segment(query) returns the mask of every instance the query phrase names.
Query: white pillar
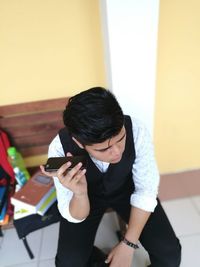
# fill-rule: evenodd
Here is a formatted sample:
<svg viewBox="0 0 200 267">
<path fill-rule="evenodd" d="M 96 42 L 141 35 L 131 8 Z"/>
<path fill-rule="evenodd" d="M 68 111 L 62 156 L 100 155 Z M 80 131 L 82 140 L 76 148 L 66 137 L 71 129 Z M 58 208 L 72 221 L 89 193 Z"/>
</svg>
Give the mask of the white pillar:
<svg viewBox="0 0 200 267">
<path fill-rule="evenodd" d="M 156 66 L 157 44 L 158 21 L 159 15 L 159 0 L 100 0 L 101 15 L 105 50 L 105 59 L 107 71 L 107 77 L 109 88 L 116 96 L 120 103 L 125 113 L 140 119 L 145 123 L 151 134 L 153 134 L 154 116 L 155 87 L 156 83 Z"/>
</svg>

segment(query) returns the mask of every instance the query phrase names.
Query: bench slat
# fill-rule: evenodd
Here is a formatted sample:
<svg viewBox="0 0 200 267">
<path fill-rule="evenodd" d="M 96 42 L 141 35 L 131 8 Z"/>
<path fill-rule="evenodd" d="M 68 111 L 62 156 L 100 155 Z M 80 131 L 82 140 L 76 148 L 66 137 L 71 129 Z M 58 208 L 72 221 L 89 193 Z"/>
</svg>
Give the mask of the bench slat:
<svg viewBox="0 0 200 267">
<path fill-rule="evenodd" d="M 48 152 L 48 150 L 49 144 L 45 144 L 47 145 L 43 145 L 30 147 L 21 148 L 20 151 L 23 156 L 24 157 L 35 156 L 45 154 L 49 153 Z"/>
<path fill-rule="evenodd" d="M 24 113 L 31 113 L 44 110 L 50 111 L 48 110 L 63 110 L 67 104 L 69 99 L 67 96 L 66 98 L 62 98 L 46 100 L 36 101 L 24 103 L 17 104 L 11 105 L 0 106 L 0 116 L 3 117 L 7 117 L 11 115 L 14 115 Z"/>
<path fill-rule="evenodd" d="M 60 121 L 56 120 L 58 121 L 53 121 L 50 123 L 40 123 L 27 126 L 25 123 L 25 125 L 10 127 L 3 127 L 4 130 L 13 138 L 21 137 L 25 137 L 34 135 L 38 135 L 38 133 L 43 134 L 45 135 L 46 133 L 54 131 L 62 128 L 63 126 L 64 128 L 62 121 Z"/>
<path fill-rule="evenodd" d="M 58 130 L 56 129 L 52 131 L 48 133 L 48 132 L 44 134 L 39 134 L 30 136 L 22 137 L 16 137 L 14 140 L 14 142 L 19 149 L 32 146 L 38 146 L 50 143 L 53 137 L 57 134 Z"/>
<path fill-rule="evenodd" d="M 62 121 L 62 111 L 51 111 L 47 112 L 32 114 L 26 114 L 15 116 L 5 118 L 5 117 L 0 119 L 0 127 L 5 128 L 23 125 L 25 125 L 28 127 L 35 124 L 42 123 L 46 124 L 51 124 L 52 121 Z"/>
<path fill-rule="evenodd" d="M 41 155 L 47 153 L 49 144 L 61 128 L 64 126 L 62 120 L 62 113 L 67 103 L 69 98 L 65 98 L 53 99 L 10 105 L 4 106 L 0 106 L 0 128 L 7 132 L 11 140 L 11 145 L 16 146 L 21 153 L 23 157 Z"/>
</svg>

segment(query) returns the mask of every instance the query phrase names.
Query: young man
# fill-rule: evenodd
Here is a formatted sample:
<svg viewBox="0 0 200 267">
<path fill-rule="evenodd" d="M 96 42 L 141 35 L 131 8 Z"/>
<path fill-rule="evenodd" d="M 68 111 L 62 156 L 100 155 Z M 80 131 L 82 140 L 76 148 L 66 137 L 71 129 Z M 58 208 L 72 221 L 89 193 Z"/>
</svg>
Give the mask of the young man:
<svg viewBox="0 0 200 267">
<path fill-rule="evenodd" d="M 71 164 L 70 162 L 63 165 L 56 173 L 52 173 L 57 191 L 58 207 L 62 217 L 60 228 L 56 263 L 56 267 L 91 267 L 91 256 L 97 228 L 106 209 L 111 206 L 127 223 L 128 227 L 123 240 L 116 245 L 110 252 L 107 257 L 105 266 L 116 267 L 130 267 L 139 239 L 149 254 L 152 267 L 176 267 L 180 266 L 181 247 L 157 197 L 159 181 L 159 177 L 150 136 L 144 126 L 137 120 L 124 115 L 114 95 L 104 88 L 94 87 L 70 98 L 69 102 L 63 114 L 63 118 L 65 126 L 53 140 L 49 148 L 49 157 L 56 157 L 68 155 L 85 155 L 88 161 L 87 169 L 81 170 L 81 162 L 71 170 L 67 171 Z"/>
</svg>

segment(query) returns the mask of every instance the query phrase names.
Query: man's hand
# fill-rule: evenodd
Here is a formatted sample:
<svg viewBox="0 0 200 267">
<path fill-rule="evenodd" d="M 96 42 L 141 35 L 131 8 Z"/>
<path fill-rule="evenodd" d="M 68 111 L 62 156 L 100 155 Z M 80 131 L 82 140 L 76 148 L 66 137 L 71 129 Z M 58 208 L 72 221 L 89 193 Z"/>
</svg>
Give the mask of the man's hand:
<svg viewBox="0 0 200 267">
<path fill-rule="evenodd" d="M 84 170 L 80 170 L 82 163 L 78 163 L 74 168 L 69 171 L 68 170 L 71 164 L 69 161 L 68 163 L 64 164 L 57 172 L 57 176 L 61 184 L 65 187 L 72 191 L 75 195 L 80 196 L 78 195 L 83 195 L 87 194 L 87 184 L 85 175 L 86 171 L 84 168 Z"/>
<path fill-rule="evenodd" d="M 134 253 L 134 249 L 121 242 L 116 246 L 115 246 L 109 254 L 105 262 L 110 264 L 109 267 L 131 267 L 132 262 Z"/>
<path fill-rule="evenodd" d="M 40 166 L 41 171 L 46 175 L 50 177 L 58 177 L 59 180 L 62 185 L 70 190 L 74 193 L 74 195 L 78 197 L 83 195 L 87 195 L 87 183 L 85 173 L 86 173 L 86 169 L 80 170 L 82 164 L 81 162 L 76 165 L 73 169 L 69 170 L 67 169 L 71 166 L 71 162 L 68 162 L 64 164 L 56 171 L 58 172 L 47 172 L 44 170 L 44 166 Z M 67 156 L 73 156 L 69 153 L 67 153 Z"/>
<path fill-rule="evenodd" d="M 68 170 L 72 163 L 68 162 L 64 164 L 55 172 L 46 172 L 44 168 L 44 166 L 40 166 L 42 172 L 46 175 L 50 177 L 57 177 L 62 185 L 68 189 L 73 192 L 73 196 L 71 200 L 70 201 L 69 207 L 69 211 L 72 217 L 81 220 L 85 219 L 88 215 L 90 211 L 90 205 L 88 196 L 87 191 L 87 183 L 85 173 L 86 173 L 86 169 L 81 170 L 82 163 L 78 163 L 75 167 L 70 170 Z M 67 153 L 67 156 L 73 156 L 69 153 Z"/>
</svg>

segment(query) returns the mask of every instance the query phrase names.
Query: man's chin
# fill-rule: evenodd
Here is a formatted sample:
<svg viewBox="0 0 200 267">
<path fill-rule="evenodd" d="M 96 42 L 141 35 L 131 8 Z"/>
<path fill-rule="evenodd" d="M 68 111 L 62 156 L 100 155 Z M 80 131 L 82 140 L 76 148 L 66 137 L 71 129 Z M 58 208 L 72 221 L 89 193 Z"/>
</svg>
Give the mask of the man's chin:
<svg viewBox="0 0 200 267">
<path fill-rule="evenodd" d="M 121 161 L 121 157 L 119 157 L 117 158 L 112 160 L 111 163 L 114 164 L 119 163 Z"/>
</svg>

